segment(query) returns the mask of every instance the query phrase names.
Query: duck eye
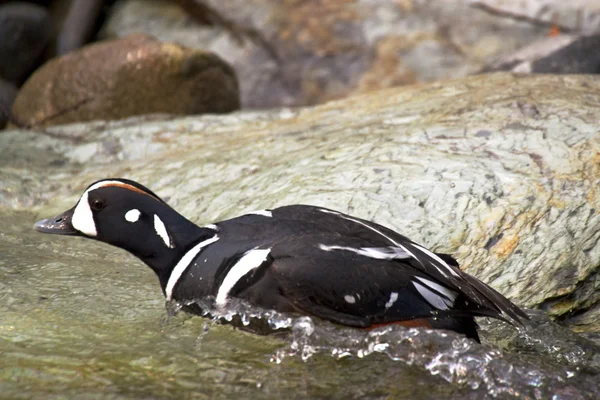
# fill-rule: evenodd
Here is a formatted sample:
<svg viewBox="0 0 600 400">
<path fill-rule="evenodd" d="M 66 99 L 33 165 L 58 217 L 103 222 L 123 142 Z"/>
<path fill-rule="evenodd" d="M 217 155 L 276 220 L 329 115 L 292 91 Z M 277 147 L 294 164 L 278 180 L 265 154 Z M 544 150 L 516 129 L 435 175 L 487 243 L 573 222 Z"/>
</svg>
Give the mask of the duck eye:
<svg viewBox="0 0 600 400">
<path fill-rule="evenodd" d="M 96 199 L 94 200 L 93 200 L 91 204 L 91 208 L 96 211 L 98 211 L 105 207 L 105 203 L 102 200 Z"/>
</svg>

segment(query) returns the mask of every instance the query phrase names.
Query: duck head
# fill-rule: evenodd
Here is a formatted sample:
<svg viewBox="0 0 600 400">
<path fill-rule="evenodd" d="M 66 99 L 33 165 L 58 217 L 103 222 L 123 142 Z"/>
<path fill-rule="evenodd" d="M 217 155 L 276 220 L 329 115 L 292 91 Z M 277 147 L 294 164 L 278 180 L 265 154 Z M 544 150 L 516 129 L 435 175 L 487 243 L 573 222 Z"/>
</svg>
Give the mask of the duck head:
<svg viewBox="0 0 600 400">
<path fill-rule="evenodd" d="M 169 268 L 186 250 L 188 244 L 203 236 L 212 234 L 208 230 L 197 226 L 176 212 L 154 193 L 138 183 L 125 179 L 104 179 L 94 183 L 86 189 L 75 206 L 53 218 L 41 220 L 34 224 L 34 229 L 43 233 L 81 236 L 101 241 L 126 250 L 142 260 L 156 272 L 162 282 L 170 272 Z"/>
</svg>

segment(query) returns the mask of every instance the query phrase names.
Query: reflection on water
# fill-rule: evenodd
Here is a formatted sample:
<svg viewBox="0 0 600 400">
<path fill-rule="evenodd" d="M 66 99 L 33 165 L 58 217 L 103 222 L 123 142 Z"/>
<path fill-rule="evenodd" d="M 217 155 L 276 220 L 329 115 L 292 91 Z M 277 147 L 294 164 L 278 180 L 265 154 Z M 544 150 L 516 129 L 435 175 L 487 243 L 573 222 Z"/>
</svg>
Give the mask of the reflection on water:
<svg viewBox="0 0 600 400">
<path fill-rule="evenodd" d="M 481 320 L 483 346 L 454 333 L 390 327 L 370 331 L 342 328 L 325 322 L 251 309 L 241 303 L 220 317 L 243 326 L 278 329 L 282 334 L 261 336 L 182 313 L 168 317 L 156 278 L 147 267 L 118 250 L 84 239 L 47 237 L 33 233 L 29 228 L 36 216 L 22 213 L 0 214 L 0 294 L 0 393 L 2 398 L 211 398 L 442 398 L 473 399 L 490 398 L 591 399 L 600 398 L 600 352 L 596 344 L 552 323 L 539 312 L 531 312 L 532 324 L 520 332 L 502 322 Z"/>
</svg>

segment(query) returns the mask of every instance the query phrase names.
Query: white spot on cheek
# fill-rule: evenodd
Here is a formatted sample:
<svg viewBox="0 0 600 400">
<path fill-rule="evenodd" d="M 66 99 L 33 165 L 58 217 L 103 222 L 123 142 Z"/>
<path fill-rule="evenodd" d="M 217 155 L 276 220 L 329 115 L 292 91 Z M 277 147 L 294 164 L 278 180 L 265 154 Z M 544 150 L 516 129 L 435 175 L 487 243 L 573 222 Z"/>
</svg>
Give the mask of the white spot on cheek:
<svg viewBox="0 0 600 400">
<path fill-rule="evenodd" d="M 91 208 L 90 208 L 88 200 L 88 190 L 82 196 L 79 201 L 74 211 L 71 222 L 73 227 L 77 230 L 89 236 L 95 237 L 97 236 L 97 232 Z"/>
<path fill-rule="evenodd" d="M 138 221 L 141 214 L 141 212 L 140 211 L 136 209 L 131 209 L 133 210 L 129 210 L 125 215 L 125 219 L 129 222 L 134 223 Z"/>
<path fill-rule="evenodd" d="M 171 243 L 167 230 L 164 224 L 160 218 L 155 213 L 154 218 L 154 227 L 156 232 L 161 238 L 167 247 L 172 248 L 174 247 Z"/>
<path fill-rule="evenodd" d="M 345 294 L 344 299 L 347 303 L 354 304 L 356 301 L 355 297 L 354 297 L 351 295 L 346 295 Z"/>
</svg>

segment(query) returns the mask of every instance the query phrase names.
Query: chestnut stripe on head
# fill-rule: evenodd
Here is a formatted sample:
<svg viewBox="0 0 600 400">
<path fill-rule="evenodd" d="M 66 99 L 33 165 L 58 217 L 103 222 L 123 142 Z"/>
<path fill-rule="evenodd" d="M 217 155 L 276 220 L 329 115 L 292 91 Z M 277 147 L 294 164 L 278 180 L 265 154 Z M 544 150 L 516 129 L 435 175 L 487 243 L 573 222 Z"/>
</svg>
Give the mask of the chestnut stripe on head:
<svg viewBox="0 0 600 400">
<path fill-rule="evenodd" d="M 101 188 L 108 187 L 118 187 L 133 191 L 139 193 L 147 195 L 156 200 L 162 203 L 165 203 L 154 194 L 128 183 L 116 180 L 106 180 L 100 181 L 95 183 L 89 187 L 86 191 L 87 192 Z"/>
<path fill-rule="evenodd" d="M 72 225 L 75 229 L 88 236 L 93 237 L 97 237 L 97 231 L 91 208 L 88 200 L 90 192 L 101 188 L 110 187 L 119 187 L 149 196 L 157 201 L 165 203 L 153 194 L 146 191 L 131 184 L 117 180 L 104 180 L 95 183 L 88 187 L 81 197 L 75 208 L 72 218 Z"/>
</svg>

